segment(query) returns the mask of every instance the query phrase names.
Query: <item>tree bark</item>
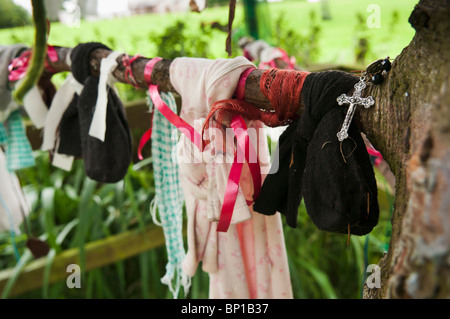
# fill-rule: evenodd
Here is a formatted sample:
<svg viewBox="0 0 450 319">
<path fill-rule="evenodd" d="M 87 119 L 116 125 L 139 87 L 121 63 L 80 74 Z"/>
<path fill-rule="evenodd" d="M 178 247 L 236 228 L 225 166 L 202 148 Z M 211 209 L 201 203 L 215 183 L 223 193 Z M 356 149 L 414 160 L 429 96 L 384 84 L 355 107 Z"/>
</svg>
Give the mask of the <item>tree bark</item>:
<svg viewBox="0 0 450 319">
<path fill-rule="evenodd" d="M 396 195 L 392 220 L 392 236 L 389 250 L 379 263 L 381 270 L 381 289 L 365 287 L 364 298 L 450 298 L 450 292 L 450 190 L 450 76 L 450 1 L 421 0 L 408 19 L 416 33 L 412 41 L 395 60 L 391 70 L 383 85 L 370 87 L 367 94 L 373 95 L 376 100 L 375 108 L 360 113 L 360 123 L 371 142 L 383 155 L 389 164 L 396 178 Z"/>
<path fill-rule="evenodd" d="M 371 142 L 389 164 L 396 181 L 396 192 L 392 222 L 392 235 L 389 250 L 379 263 L 381 270 L 381 288 L 364 288 L 364 298 L 450 298 L 450 147 L 450 18 L 450 2 L 445 0 L 421 0 L 412 13 L 409 20 L 416 33 L 412 41 L 396 58 L 382 85 L 370 85 L 364 94 L 374 96 L 376 105 L 367 110 L 358 111 L 354 119 Z M 263 109 L 270 109 L 270 103 L 259 90 L 259 81 L 263 70 L 254 70 L 246 82 L 245 100 Z M 177 93 L 170 82 L 170 60 L 163 60 L 155 65 L 152 77 L 152 83 L 159 85 L 160 90 Z M 149 59 L 141 57 L 132 64 L 133 74 L 139 87 L 146 89 L 143 69 Z M 92 74 L 98 73 L 101 58 L 109 54 L 107 50 L 95 50 L 91 56 Z M 60 70 L 70 70 L 65 58 L 71 51 L 67 48 L 58 48 Z M 118 59 L 119 65 L 114 74 L 119 81 L 125 82 L 125 69 L 121 55 Z"/>
</svg>

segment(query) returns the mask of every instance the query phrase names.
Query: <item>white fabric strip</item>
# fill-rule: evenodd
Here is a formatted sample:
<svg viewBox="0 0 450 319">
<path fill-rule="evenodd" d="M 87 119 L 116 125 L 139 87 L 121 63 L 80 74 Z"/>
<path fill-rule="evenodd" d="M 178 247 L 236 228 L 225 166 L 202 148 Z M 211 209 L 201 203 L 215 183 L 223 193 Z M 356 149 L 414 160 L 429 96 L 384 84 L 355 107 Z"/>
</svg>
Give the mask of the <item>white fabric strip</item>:
<svg viewBox="0 0 450 319">
<path fill-rule="evenodd" d="M 15 173 L 8 172 L 5 156 L 0 147 L 0 195 L 5 203 L 0 203 L 0 232 L 8 230 L 14 230 L 15 233 L 20 233 L 20 226 L 23 220 L 21 210 L 23 210 L 25 216 L 29 215 L 30 209 L 27 199 L 21 189 L 19 181 Z"/>
<path fill-rule="evenodd" d="M 45 124 L 45 120 L 48 112 L 48 108 L 44 102 L 37 86 L 33 86 L 30 90 L 24 97 L 23 101 L 23 105 L 30 119 L 33 123 L 35 127 L 39 129 L 43 128 Z M 19 82 L 15 85 L 17 86 L 20 85 Z"/>
<path fill-rule="evenodd" d="M 112 73 L 117 66 L 117 62 L 116 60 L 122 53 L 114 51 L 107 57 L 102 59 L 100 69 L 100 75 L 98 87 L 98 92 L 97 101 L 89 132 L 89 135 L 97 138 L 103 142 L 105 138 L 106 127 L 107 95 L 108 91 L 107 84 L 114 80 Z"/>
<path fill-rule="evenodd" d="M 66 155 L 67 154 L 62 154 L 55 152 L 53 155 L 52 165 L 66 171 L 70 171 L 72 167 L 74 159 L 74 156 Z"/>
<path fill-rule="evenodd" d="M 72 74 L 69 74 L 64 83 L 60 87 L 56 93 L 53 99 L 49 110 L 46 118 L 43 133 L 43 143 L 41 147 L 42 150 L 50 150 L 54 149 L 57 136 L 57 132 L 59 125 L 64 113 L 67 109 L 74 96 L 75 92 L 79 95 L 83 88 L 83 85 L 74 78 Z"/>
</svg>

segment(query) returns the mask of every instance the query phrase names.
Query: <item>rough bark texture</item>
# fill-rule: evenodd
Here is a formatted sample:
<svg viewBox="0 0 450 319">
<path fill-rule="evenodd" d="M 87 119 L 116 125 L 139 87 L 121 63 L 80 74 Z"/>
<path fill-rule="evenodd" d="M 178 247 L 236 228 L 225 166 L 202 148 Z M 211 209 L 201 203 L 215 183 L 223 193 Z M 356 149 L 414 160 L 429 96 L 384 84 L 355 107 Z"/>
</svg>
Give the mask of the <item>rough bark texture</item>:
<svg viewBox="0 0 450 319">
<path fill-rule="evenodd" d="M 368 87 L 365 95 L 372 95 L 376 101 L 375 107 L 357 113 L 355 120 L 372 143 L 383 155 L 395 176 L 396 182 L 396 192 L 395 207 L 392 219 L 392 236 L 388 253 L 380 260 L 381 274 L 381 288 L 364 289 L 364 298 L 450 298 L 450 144 L 450 0 L 421 0 L 412 13 L 409 21 L 417 32 L 412 41 L 393 62 L 392 68 L 382 85 Z M 262 70 L 254 70 L 246 82 L 246 100 L 263 109 L 270 109 L 270 102 L 260 93 L 259 84 Z M 164 60 L 155 64 L 151 82 L 159 85 L 161 91 L 175 91 L 170 82 L 169 68 L 171 60 Z M 140 87 L 146 88 L 143 70 L 148 58 L 139 58 L 132 66 L 134 75 Z M 104 50 L 98 50 L 93 53 L 91 62 L 93 73 L 98 72 L 100 59 L 109 53 Z M 124 69 L 118 57 L 119 67 L 114 73 L 119 81 L 125 82 Z M 70 50 L 63 48 L 57 51 L 63 61 Z M 60 66 L 61 70 L 67 70 L 67 65 Z"/>
<path fill-rule="evenodd" d="M 380 289 L 366 287 L 364 297 L 369 298 L 450 298 L 450 166 L 450 19 L 450 1 L 422 0 L 414 9 L 409 20 L 417 32 L 412 41 L 395 60 L 393 67 L 383 85 L 370 88 L 368 92 L 376 98 L 376 106 L 368 112 L 361 112 L 360 120 L 363 130 L 374 145 L 384 155 L 396 177 L 396 192 L 395 207 L 392 219 L 392 236 L 388 253 L 380 262 L 382 280 Z"/>
</svg>

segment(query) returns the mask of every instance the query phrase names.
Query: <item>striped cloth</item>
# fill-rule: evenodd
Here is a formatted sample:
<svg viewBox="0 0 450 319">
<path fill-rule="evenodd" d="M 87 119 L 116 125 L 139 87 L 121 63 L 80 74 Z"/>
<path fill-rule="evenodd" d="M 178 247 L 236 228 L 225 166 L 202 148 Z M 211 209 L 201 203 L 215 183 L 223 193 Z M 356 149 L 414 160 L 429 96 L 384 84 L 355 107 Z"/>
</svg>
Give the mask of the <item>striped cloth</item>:
<svg viewBox="0 0 450 319">
<path fill-rule="evenodd" d="M 0 144 L 4 146 L 8 170 L 12 172 L 18 170 L 35 165 L 35 161 L 30 143 L 27 137 L 25 128 L 20 111 L 16 110 L 11 113 L 5 122 L 0 122 Z"/>
<path fill-rule="evenodd" d="M 150 210 L 155 224 L 163 227 L 168 258 L 168 262 L 166 266 L 166 273 L 160 282 L 169 286 L 174 298 L 177 298 L 180 286 L 183 286 L 185 295 L 186 295 L 190 286 L 190 278 L 181 268 L 181 264 L 185 256 L 182 231 L 183 221 L 183 208 L 184 198 L 182 189 L 179 182 L 178 169 L 178 164 L 175 159 L 172 159 L 172 152 L 175 152 L 178 138 L 178 131 L 158 110 L 154 109 L 152 124 L 152 132 L 151 147 L 155 187 L 155 196 L 150 206 Z M 176 103 L 172 94 L 161 93 L 161 98 L 169 107 L 172 111 L 176 112 Z M 153 108 L 153 104 L 150 98 L 146 99 L 151 111 Z M 156 219 L 156 209 L 159 213 L 160 221 Z"/>
</svg>

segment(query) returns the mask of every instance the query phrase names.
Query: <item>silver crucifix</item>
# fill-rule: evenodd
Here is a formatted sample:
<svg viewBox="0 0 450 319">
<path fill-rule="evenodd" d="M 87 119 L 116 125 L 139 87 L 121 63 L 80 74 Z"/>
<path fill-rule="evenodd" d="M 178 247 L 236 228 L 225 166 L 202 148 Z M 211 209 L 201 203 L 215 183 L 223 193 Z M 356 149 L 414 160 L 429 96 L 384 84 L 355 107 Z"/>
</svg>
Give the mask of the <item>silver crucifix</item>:
<svg viewBox="0 0 450 319">
<path fill-rule="evenodd" d="M 348 96 L 345 94 L 340 95 L 337 99 L 338 104 L 341 105 L 346 104 L 350 104 L 345 118 L 341 130 L 337 134 L 338 140 L 341 141 L 345 140 L 348 136 L 347 132 L 350 126 L 353 116 L 358 105 L 362 105 L 366 108 L 368 108 L 374 104 L 375 102 L 372 96 L 369 96 L 366 98 L 361 97 L 361 92 L 366 86 L 362 78 L 361 78 L 359 82 L 354 85 L 355 90 L 353 96 Z"/>
</svg>

